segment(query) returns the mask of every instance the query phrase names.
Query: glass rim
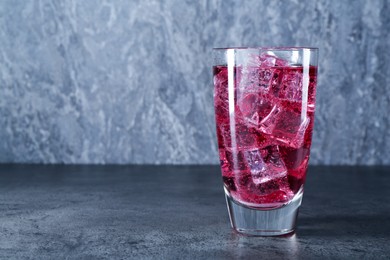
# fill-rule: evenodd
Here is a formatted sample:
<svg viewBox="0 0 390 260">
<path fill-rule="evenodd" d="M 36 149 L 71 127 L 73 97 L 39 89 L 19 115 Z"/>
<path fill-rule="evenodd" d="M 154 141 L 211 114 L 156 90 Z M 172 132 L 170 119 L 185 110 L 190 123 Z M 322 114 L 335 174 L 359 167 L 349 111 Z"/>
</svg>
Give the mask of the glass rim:
<svg viewBox="0 0 390 260">
<path fill-rule="evenodd" d="M 243 47 L 217 47 L 213 48 L 214 51 L 218 51 L 235 50 L 258 50 L 273 51 L 271 50 L 280 51 L 284 51 L 301 50 L 305 50 L 318 51 L 319 49 L 318 47 L 314 47 L 298 46 L 280 46 L 260 47 L 247 47 L 241 46 Z"/>
</svg>

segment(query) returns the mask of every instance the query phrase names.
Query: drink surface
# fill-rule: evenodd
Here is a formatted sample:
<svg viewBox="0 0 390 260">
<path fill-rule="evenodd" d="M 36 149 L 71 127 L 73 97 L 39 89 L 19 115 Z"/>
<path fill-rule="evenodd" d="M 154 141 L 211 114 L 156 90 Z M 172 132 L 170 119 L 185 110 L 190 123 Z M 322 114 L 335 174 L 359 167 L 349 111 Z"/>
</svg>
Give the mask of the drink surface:
<svg viewBox="0 0 390 260">
<path fill-rule="evenodd" d="M 305 72 L 302 66 L 277 65 L 271 66 L 238 66 L 231 69 L 235 75 L 228 77 L 228 68 L 224 66 L 217 66 L 213 67 L 214 79 L 214 102 L 219 153 L 223 179 L 225 188 L 229 196 L 239 202 L 252 207 L 272 208 L 281 206 L 291 200 L 304 184 L 309 157 L 314 120 L 316 82 L 317 78 L 317 68 L 312 66 Z M 234 104 L 229 106 L 229 102 Z"/>
</svg>

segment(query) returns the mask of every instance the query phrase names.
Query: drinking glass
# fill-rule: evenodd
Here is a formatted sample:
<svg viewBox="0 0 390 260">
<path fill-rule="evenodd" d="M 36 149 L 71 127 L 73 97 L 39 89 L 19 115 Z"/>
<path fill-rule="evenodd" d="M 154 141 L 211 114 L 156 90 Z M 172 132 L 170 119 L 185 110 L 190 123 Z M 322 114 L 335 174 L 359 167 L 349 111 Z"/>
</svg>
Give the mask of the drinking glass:
<svg viewBox="0 0 390 260">
<path fill-rule="evenodd" d="M 293 232 L 295 229 L 298 210 L 301 204 L 310 152 L 314 122 L 318 48 L 294 47 L 270 47 L 250 48 L 242 47 L 240 48 L 213 48 L 214 102 L 216 125 L 220 162 L 228 210 L 232 227 L 237 231 L 244 234 L 268 236 L 281 235 Z"/>
</svg>

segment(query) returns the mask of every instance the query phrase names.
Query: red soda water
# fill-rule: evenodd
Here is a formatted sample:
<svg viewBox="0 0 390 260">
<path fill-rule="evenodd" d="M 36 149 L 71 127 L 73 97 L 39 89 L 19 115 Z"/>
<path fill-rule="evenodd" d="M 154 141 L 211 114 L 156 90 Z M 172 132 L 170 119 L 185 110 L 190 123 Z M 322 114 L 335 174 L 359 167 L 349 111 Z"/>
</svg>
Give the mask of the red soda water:
<svg viewBox="0 0 390 260">
<path fill-rule="evenodd" d="M 288 202 L 303 188 L 308 164 L 314 120 L 316 81 L 317 83 L 317 68 L 312 66 L 305 72 L 302 66 L 282 65 L 233 67 L 234 75 L 228 78 L 228 68 L 224 66 L 217 66 L 213 67 L 214 79 L 214 102 L 219 153 L 224 185 L 227 194 L 240 203 L 253 207 L 268 208 L 278 207 Z"/>
</svg>

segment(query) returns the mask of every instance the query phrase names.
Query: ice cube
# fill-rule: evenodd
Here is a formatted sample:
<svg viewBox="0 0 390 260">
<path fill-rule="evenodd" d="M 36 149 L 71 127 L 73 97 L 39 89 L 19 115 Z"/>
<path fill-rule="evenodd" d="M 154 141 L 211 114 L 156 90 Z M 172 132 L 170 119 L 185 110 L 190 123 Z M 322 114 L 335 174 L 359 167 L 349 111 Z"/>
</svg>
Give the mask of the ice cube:
<svg viewBox="0 0 390 260">
<path fill-rule="evenodd" d="M 283 161 L 280 156 L 279 151 L 277 146 L 269 146 L 262 149 L 257 149 L 249 150 L 244 152 L 244 157 L 247 163 L 247 166 L 251 173 L 254 184 L 259 184 L 263 183 L 283 177 L 287 175 L 287 170 Z"/>
<path fill-rule="evenodd" d="M 259 126 L 260 131 L 261 131 L 266 134 L 271 135 L 279 119 L 279 115 L 280 111 L 279 107 L 276 105 L 274 105 L 266 117 L 265 117 L 260 121 Z"/>
<path fill-rule="evenodd" d="M 293 71 L 285 71 L 284 73 L 280 84 L 279 97 L 283 99 L 287 99 L 291 101 L 302 101 L 302 72 L 300 71 L 295 70 Z"/>
<path fill-rule="evenodd" d="M 256 93 L 260 92 L 267 93 L 269 90 L 273 76 L 273 70 L 268 68 L 250 67 L 246 67 L 243 71 L 243 75 L 242 80 L 240 83 L 240 91 L 245 93 L 252 92 Z"/>
<path fill-rule="evenodd" d="M 222 98 L 226 98 L 227 100 L 228 94 L 228 87 L 227 89 L 228 81 L 228 73 L 227 68 L 221 68 L 217 74 L 215 75 L 214 76 L 214 85 L 215 89 L 214 96 L 218 95 L 219 96 Z"/>
<path fill-rule="evenodd" d="M 261 92 L 266 93 L 270 92 L 271 87 L 274 92 L 278 92 L 280 83 L 282 78 L 281 67 L 288 65 L 288 62 L 278 57 L 272 52 L 267 52 L 265 53 L 257 54 L 253 54 L 249 55 L 246 61 L 242 66 L 240 70 L 240 75 L 239 86 L 240 92 L 244 91 L 247 92 L 251 91 L 256 92 Z"/>
<path fill-rule="evenodd" d="M 261 140 L 259 140 L 260 136 L 258 134 L 255 129 L 248 128 L 248 127 L 243 124 L 236 124 L 236 137 L 237 145 L 239 148 L 248 147 L 256 147 Z"/>
<path fill-rule="evenodd" d="M 248 66 L 252 66 L 263 67 L 263 68 L 268 67 L 283 66 L 287 66 L 288 62 L 287 61 L 276 56 L 273 52 L 269 51 L 265 53 L 261 53 L 260 55 L 256 54 L 250 55 L 248 59 L 247 64 Z"/>
<path fill-rule="evenodd" d="M 301 114 L 293 110 L 286 109 L 281 106 L 275 105 L 267 117 L 262 120 L 259 125 L 259 130 L 268 135 L 273 139 L 277 141 L 281 144 L 286 144 L 291 147 L 298 148 L 302 146 L 304 140 L 305 132 L 309 124 L 310 119 L 306 116 L 302 118 Z"/>
<path fill-rule="evenodd" d="M 256 175 L 256 176 L 260 173 L 265 171 L 266 169 L 266 167 L 264 161 L 263 161 L 261 153 L 259 149 L 253 149 L 255 150 L 244 151 L 244 156 L 247 163 L 248 167 L 250 170 L 252 175 Z"/>
<path fill-rule="evenodd" d="M 268 92 L 273 81 L 275 68 L 278 59 L 277 57 L 265 54 L 259 55 L 250 55 L 245 63 L 242 67 L 240 71 L 240 81 L 239 87 L 240 91 L 249 92 L 261 92 L 266 93 Z"/>
<path fill-rule="evenodd" d="M 310 121 L 309 117 L 302 119 L 300 114 L 290 111 L 282 111 L 279 115 L 279 119 L 276 124 L 272 132 L 272 137 L 281 143 L 289 146 L 295 148 L 299 148 L 303 146 L 304 139 L 305 133 Z"/>
<path fill-rule="evenodd" d="M 237 149 L 257 147 L 263 147 L 266 141 L 263 135 L 258 130 L 254 128 L 250 128 L 241 121 L 237 119 L 235 126 L 235 136 L 232 136 L 232 132 L 229 125 L 223 124 L 218 125 L 218 138 L 223 142 L 223 146 L 227 148 L 233 149 Z M 235 137 L 235 141 L 236 147 L 233 147 L 232 137 Z"/>
<path fill-rule="evenodd" d="M 245 96 L 238 102 L 238 106 L 240 111 L 240 114 L 249 127 L 253 127 L 258 128 L 261 121 L 269 115 L 273 108 L 272 104 L 269 100 L 258 93 L 250 93 Z"/>
</svg>

